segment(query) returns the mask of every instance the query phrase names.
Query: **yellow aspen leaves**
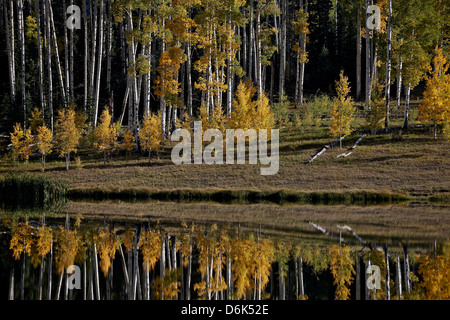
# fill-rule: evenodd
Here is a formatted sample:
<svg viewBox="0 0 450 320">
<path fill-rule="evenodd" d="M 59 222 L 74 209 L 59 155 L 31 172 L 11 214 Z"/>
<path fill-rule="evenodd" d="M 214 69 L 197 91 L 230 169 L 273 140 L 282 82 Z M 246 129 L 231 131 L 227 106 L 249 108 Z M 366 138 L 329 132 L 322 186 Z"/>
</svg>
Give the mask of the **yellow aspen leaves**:
<svg viewBox="0 0 450 320">
<path fill-rule="evenodd" d="M 160 258 L 161 254 L 161 247 L 162 239 L 160 234 L 151 230 L 142 230 L 139 236 L 139 241 L 138 245 L 143 257 L 142 265 L 145 271 L 151 271 Z"/>
<path fill-rule="evenodd" d="M 55 240 L 56 244 L 55 249 L 55 261 L 58 273 L 60 274 L 64 272 L 64 269 L 75 263 L 75 259 L 82 244 L 81 233 L 80 235 L 77 229 L 70 230 L 59 225 L 55 232 Z"/>
<path fill-rule="evenodd" d="M 448 72 L 450 65 L 444 55 L 442 49 L 438 48 L 435 51 L 435 56 L 433 59 L 433 64 L 428 66 L 428 75 L 425 76 L 426 84 L 426 89 L 424 93 L 424 99 L 419 108 L 419 120 L 435 124 L 435 138 L 436 140 L 437 130 L 436 126 L 443 124 L 447 126 L 450 122 L 450 76 Z"/>
<path fill-rule="evenodd" d="M 96 244 L 99 257 L 100 258 L 99 263 L 100 268 L 105 276 L 107 276 L 111 267 L 112 260 L 114 259 L 116 251 L 118 248 L 119 243 L 119 239 L 116 234 L 115 230 L 111 230 L 109 227 L 105 227 L 98 230 L 98 232 L 93 239 Z"/>
<path fill-rule="evenodd" d="M 16 123 L 11 134 L 12 154 L 13 158 L 28 161 L 29 157 L 32 153 L 33 148 L 32 146 L 34 141 L 30 131 L 24 132 L 20 123 Z"/>
<path fill-rule="evenodd" d="M 144 119 L 139 133 L 139 141 L 142 149 L 149 152 L 149 163 L 150 161 L 150 151 L 154 150 L 158 151 L 161 145 L 162 138 L 161 129 L 161 118 L 160 114 L 156 115 L 149 112 L 144 115 Z"/>
<path fill-rule="evenodd" d="M 104 153 L 104 163 L 106 166 L 106 156 L 107 152 L 112 152 L 115 147 L 115 143 L 117 140 L 117 136 L 118 134 L 116 125 L 112 122 L 112 118 L 107 108 L 102 113 L 100 117 L 100 124 L 96 127 L 94 132 L 96 140 L 94 144 L 98 151 Z"/>
<path fill-rule="evenodd" d="M 335 298 L 337 300 L 348 300 L 350 297 L 350 289 L 349 287 L 353 280 L 353 276 L 355 273 L 353 266 L 354 261 L 352 259 L 350 255 L 351 251 L 351 248 L 347 246 L 340 246 L 334 243 L 330 248 L 331 263 L 330 264 L 330 270 L 333 276 L 333 283 L 336 287 Z"/>
<path fill-rule="evenodd" d="M 350 91 L 348 77 L 344 76 L 344 72 L 341 70 L 340 76 L 340 80 L 336 81 L 336 85 L 337 97 L 334 98 L 331 114 L 332 119 L 330 127 L 330 135 L 334 137 L 341 137 L 350 134 L 352 130 L 350 125 L 353 120 L 353 116 L 356 109 L 352 103 L 352 99 L 349 95 Z"/>
<path fill-rule="evenodd" d="M 57 119 L 55 126 L 55 131 L 56 145 L 59 152 L 59 157 L 66 157 L 66 170 L 69 170 L 70 158 L 71 152 L 76 153 L 81 135 L 79 128 L 76 125 L 76 111 L 72 108 L 67 109 L 62 109 L 58 110 L 58 114 Z"/>
</svg>

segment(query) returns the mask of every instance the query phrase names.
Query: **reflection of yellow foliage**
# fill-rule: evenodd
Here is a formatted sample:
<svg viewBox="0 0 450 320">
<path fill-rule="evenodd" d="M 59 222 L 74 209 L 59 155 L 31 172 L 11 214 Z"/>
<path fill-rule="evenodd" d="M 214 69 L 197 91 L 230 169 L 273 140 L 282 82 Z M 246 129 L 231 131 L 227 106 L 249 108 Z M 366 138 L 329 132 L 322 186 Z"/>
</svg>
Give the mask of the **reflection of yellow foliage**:
<svg viewBox="0 0 450 320">
<path fill-rule="evenodd" d="M 57 268 L 57 272 L 60 274 L 69 266 L 74 264 L 75 258 L 81 246 L 81 234 L 79 234 L 77 229 L 69 230 L 61 226 L 59 226 L 55 233 L 56 246 L 55 247 L 55 261 Z"/>
<path fill-rule="evenodd" d="M 158 233 L 150 230 L 148 231 L 145 230 L 140 233 L 138 245 L 143 256 L 143 260 L 142 264 L 144 269 L 148 271 L 152 270 L 159 259 L 161 254 L 161 244 L 162 242 L 161 235 Z"/>
<path fill-rule="evenodd" d="M 124 233 L 120 235 L 120 242 L 123 243 L 126 252 L 130 252 L 132 250 L 135 233 L 133 230 L 129 229 L 127 229 Z"/>
<path fill-rule="evenodd" d="M 181 282 L 179 281 L 180 275 L 179 270 L 175 269 L 165 269 L 165 278 L 158 277 L 155 281 L 153 287 L 155 291 L 155 296 L 157 300 L 176 300 L 177 295 L 180 291 Z M 161 296 L 161 292 L 162 294 L 164 296 Z"/>
<path fill-rule="evenodd" d="M 431 300 L 450 300 L 450 258 L 439 255 L 435 258 L 431 258 L 430 255 L 425 255 L 419 259 L 420 266 L 419 267 L 419 273 L 423 279 L 421 286 L 425 291 L 426 299 Z"/>
<path fill-rule="evenodd" d="M 355 271 L 353 267 L 353 261 L 350 256 L 351 248 L 347 246 L 342 247 L 335 244 L 330 247 L 331 262 L 330 267 L 331 272 L 333 276 L 333 283 L 336 287 L 335 298 L 337 300 L 345 300 L 349 299 L 350 295 L 350 291 L 349 286 L 352 282 Z"/>
<path fill-rule="evenodd" d="M 241 298 L 245 295 L 247 296 L 251 294 L 255 286 L 255 279 L 261 291 L 263 291 L 268 282 L 271 268 L 271 263 L 273 262 L 275 250 L 271 242 L 267 239 L 256 241 L 252 239 L 234 239 L 232 242 L 232 246 L 231 253 L 233 261 L 233 267 L 235 287 L 235 294 L 237 298 Z"/>
<path fill-rule="evenodd" d="M 94 235 L 94 241 L 97 245 L 98 253 L 100 258 L 99 265 L 105 276 L 105 278 L 108 274 L 111 264 L 111 263 L 115 256 L 116 251 L 118 247 L 119 242 L 116 236 L 115 230 L 110 230 L 110 228 L 103 228 L 99 230 L 97 235 Z"/>
<path fill-rule="evenodd" d="M 31 261 L 34 267 L 36 267 L 40 261 L 40 259 L 46 256 L 50 252 L 52 244 L 52 229 L 44 225 L 35 231 L 35 239 L 33 242 L 33 248 L 31 257 Z"/>
<path fill-rule="evenodd" d="M 13 252 L 13 256 L 15 260 L 19 260 L 22 253 L 24 252 L 29 255 L 31 254 L 32 242 L 32 230 L 28 223 L 28 220 L 12 227 L 12 237 L 10 243 L 10 248 Z"/>
</svg>

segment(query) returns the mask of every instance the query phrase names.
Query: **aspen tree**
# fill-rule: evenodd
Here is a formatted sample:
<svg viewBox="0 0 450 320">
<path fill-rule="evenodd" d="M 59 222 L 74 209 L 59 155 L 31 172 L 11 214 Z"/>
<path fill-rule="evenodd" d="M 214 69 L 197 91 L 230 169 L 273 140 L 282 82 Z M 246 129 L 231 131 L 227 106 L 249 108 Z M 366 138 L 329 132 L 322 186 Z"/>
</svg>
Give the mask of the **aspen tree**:
<svg viewBox="0 0 450 320">
<path fill-rule="evenodd" d="M 442 49 L 436 47 L 435 56 L 433 59 L 433 64 L 428 66 L 428 75 L 425 76 L 426 84 L 426 89 L 424 93 L 424 99 L 419 108 L 419 120 L 434 124 L 434 139 L 437 140 L 437 125 L 450 123 L 450 76 L 448 72 L 450 64 L 445 57 Z"/>
<path fill-rule="evenodd" d="M 148 156 L 148 161 L 150 164 L 150 158 L 151 150 L 158 151 L 161 145 L 162 139 L 162 134 L 160 129 L 161 121 L 161 114 L 156 115 L 154 114 L 149 113 L 145 114 L 139 135 L 139 141 L 142 149 L 148 151 L 149 155 Z"/>
<path fill-rule="evenodd" d="M 72 107 L 68 109 L 62 109 L 58 110 L 58 115 L 55 127 L 56 134 L 55 135 L 56 142 L 56 146 L 59 152 L 59 157 L 65 157 L 66 163 L 66 170 L 69 171 L 70 161 L 70 156 L 72 152 L 76 153 L 78 147 L 80 136 L 81 136 L 79 128 L 76 125 L 76 116 L 75 111 Z"/>
<path fill-rule="evenodd" d="M 308 54 L 306 50 L 306 44 L 308 40 L 308 34 L 310 34 L 309 25 L 308 19 L 309 15 L 304 9 L 301 4 L 301 8 L 295 13 L 296 18 L 297 19 L 291 22 L 294 28 L 293 33 L 299 37 L 299 41 L 295 43 L 292 49 L 295 54 L 297 66 L 296 82 L 295 99 L 295 104 L 297 107 L 298 104 L 303 105 L 303 93 L 305 65 L 308 61 Z M 303 1 L 300 2 L 303 4 Z"/>
<path fill-rule="evenodd" d="M 33 141 L 33 137 L 30 131 L 24 132 L 20 123 L 16 123 L 11 134 L 12 154 L 13 158 L 23 160 L 28 161 L 29 157 L 32 153 L 33 147 L 32 148 Z"/>
<path fill-rule="evenodd" d="M 128 153 L 132 151 L 134 148 L 136 144 L 135 143 L 135 138 L 132 133 L 128 128 L 120 146 L 122 150 L 125 150 L 126 154 L 126 162 L 128 165 Z"/>
<path fill-rule="evenodd" d="M 343 135 L 346 135 L 352 132 L 350 125 L 353 119 L 353 116 L 356 109 L 353 105 L 351 96 L 349 98 L 350 89 L 348 79 L 341 70 L 340 76 L 340 80 L 336 81 L 336 85 L 337 97 L 334 98 L 333 103 L 331 114 L 332 119 L 330 129 L 330 136 L 342 138 Z M 342 148 L 342 139 L 340 139 L 340 148 Z"/>
<path fill-rule="evenodd" d="M 96 141 L 94 144 L 98 151 L 104 153 L 104 164 L 106 167 L 106 157 L 108 152 L 112 152 L 115 147 L 115 143 L 117 139 L 117 131 L 116 126 L 111 120 L 113 119 L 109 113 L 108 109 L 105 109 L 102 113 L 100 119 L 100 123 L 95 129 L 95 133 Z"/>
<path fill-rule="evenodd" d="M 46 170 L 45 169 L 46 160 L 46 156 L 51 153 L 53 145 L 53 135 L 50 129 L 44 125 L 38 127 L 36 136 L 35 137 L 35 141 L 37 152 L 38 150 L 41 155 L 42 171 Z"/>
</svg>

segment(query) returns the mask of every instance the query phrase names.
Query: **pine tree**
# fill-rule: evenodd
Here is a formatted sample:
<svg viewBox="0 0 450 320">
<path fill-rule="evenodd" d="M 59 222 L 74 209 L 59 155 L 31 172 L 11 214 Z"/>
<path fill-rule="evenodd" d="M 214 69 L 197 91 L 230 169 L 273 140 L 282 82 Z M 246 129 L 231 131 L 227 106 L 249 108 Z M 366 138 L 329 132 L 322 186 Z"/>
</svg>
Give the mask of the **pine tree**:
<svg viewBox="0 0 450 320">
<path fill-rule="evenodd" d="M 331 115 L 332 119 L 330 128 L 330 132 L 331 136 L 340 138 L 340 148 L 342 148 L 342 136 L 349 134 L 352 132 L 350 125 L 353 119 L 353 116 L 356 109 L 353 105 L 352 99 L 349 95 L 350 89 L 348 79 L 341 70 L 340 76 L 340 80 L 336 81 L 336 85 L 337 97 L 334 98 L 332 110 Z"/>
</svg>

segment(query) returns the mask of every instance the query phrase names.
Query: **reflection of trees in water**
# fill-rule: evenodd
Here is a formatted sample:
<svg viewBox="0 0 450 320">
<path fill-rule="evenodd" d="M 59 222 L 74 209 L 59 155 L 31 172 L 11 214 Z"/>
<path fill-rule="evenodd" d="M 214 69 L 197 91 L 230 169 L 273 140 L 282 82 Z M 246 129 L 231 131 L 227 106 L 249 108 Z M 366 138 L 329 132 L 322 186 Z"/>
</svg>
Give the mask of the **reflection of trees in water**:
<svg viewBox="0 0 450 320">
<path fill-rule="evenodd" d="M 71 224 L 67 218 L 65 225 L 47 224 L 43 221 L 3 221 L 3 235 L 9 242 L 10 270 L 8 299 L 120 299 L 139 300 L 162 299 L 169 300 L 208 299 L 303 299 L 324 297 L 313 286 L 327 286 L 326 298 L 344 299 L 450 299 L 450 246 L 447 241 L 433 252 L 410 256 L 405 245 L 401 251 L 396 248 L 357 248 L 337 243 L 329 245 L 306 245 L 264 238 L 258 233 L 243 234 L 230 227 L 186 225 L 176 234 L 169 235 L 162 226 L 148 223 L 122 226 L 109 222 L 97 227 L 81 223 L 82 217 L 78 216 Z M 367 289 L 368 274 L 363 271 L 371 264 L 380 267 L 380 289 Z M 70 290 L 71 275 L 65 273 L 70 265 L 80 266 L 81 288 L 77 290 Z M 20 279 L 14 279 L 16 270 L 20 268 Z M 54 275 L 58 281 L 52 283 Z"/>
</svg>

